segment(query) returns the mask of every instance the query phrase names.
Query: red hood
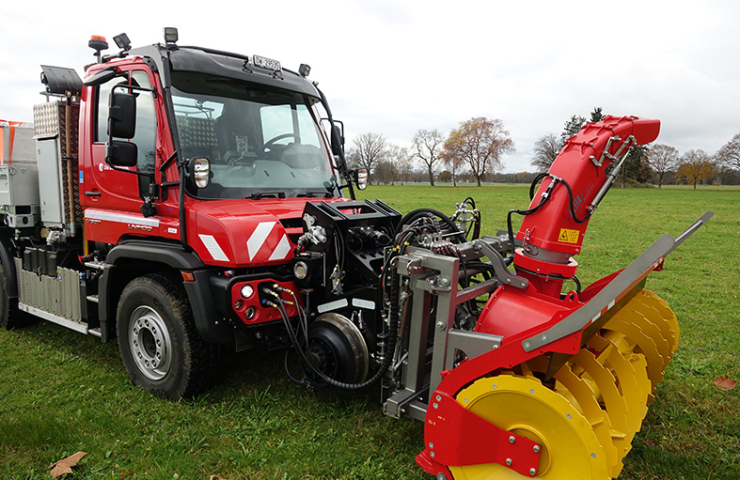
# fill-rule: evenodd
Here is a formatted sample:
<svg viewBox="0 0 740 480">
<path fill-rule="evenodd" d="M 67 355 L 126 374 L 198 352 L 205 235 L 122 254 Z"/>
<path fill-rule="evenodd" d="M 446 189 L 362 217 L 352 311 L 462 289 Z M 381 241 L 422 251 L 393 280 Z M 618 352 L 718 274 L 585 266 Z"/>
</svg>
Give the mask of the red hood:
<svg viewBox="0 0 740 480">
<path fill-rule="evenodd" d="M 291 198 L 283 199 L 200 201 L 193 202 L 188 205 L 188 244 L 195 249 L 198 255 L 205 264 L 234 268 L 259 266 L 269 264 L 284 263 L 294 256 L 295 245 L 288 235 L 299 235 L 303 232 L 299 221 L 289 223 L 289 228 L 285 228 L 281 221 L 292 219 L 301 219 L 307 199 Z M 315 201 L 347 201 L 344 199 L 316 199 Z"/>
</svg>

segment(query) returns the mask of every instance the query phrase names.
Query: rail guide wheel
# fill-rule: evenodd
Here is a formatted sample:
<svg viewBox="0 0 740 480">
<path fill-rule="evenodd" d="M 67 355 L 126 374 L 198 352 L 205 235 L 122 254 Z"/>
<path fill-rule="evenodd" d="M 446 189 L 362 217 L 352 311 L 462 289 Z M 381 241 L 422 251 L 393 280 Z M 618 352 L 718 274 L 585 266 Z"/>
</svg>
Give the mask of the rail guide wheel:
<svg viewBox="0 0 740 480">
<path fill-rule="evenodd" d="M 519 376 L 509 372 L 497 376 L 481 378 L 457 394 L 456 400 L 467 409 L 505 430 L 527 437 L 542 446 L 539 469 L 529 477 L 551 480 L 601 480 L 610 478 L 607 457 L 588 420 L 562 396 L 546 387 L 534 376 Z M 450 470 L 455 480 L 522 480 L 520 474 L 502 465 L 492 463 L 456 467 L 451 465 Z"/>
</svg>

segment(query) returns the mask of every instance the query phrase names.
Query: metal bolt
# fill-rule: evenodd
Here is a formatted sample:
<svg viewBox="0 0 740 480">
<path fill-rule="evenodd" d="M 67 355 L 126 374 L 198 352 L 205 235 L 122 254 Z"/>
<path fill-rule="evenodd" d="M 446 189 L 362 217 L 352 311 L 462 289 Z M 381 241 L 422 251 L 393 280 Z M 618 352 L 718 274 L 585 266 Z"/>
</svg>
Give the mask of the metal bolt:
<svg viewBox="0 0 740 480">
<path fill-rule="evenodd" d="M 440 280 L 440 284 L 445 287 L 449 286 L 450 284 L 450 279 L 446 277 L 441 277 Z"/>
<path fill-rule="evenodd" d="M 444 322 L 442 321 L 440 321 L 436 323 L 436 325 L 437 329 L 442 331 L 446 329 L 446 326 Z"/>
<path fill-rule="evenodd" d="M 511 458 L 507 458 L 506 461 L 507 466 L 511 466 L 513 462 Z"/>
<path fill-rule="evenodd" d="M 442 399 L 441 395 L 436 395 L 436 397 L 435 397 L 437 401 L 441 401 Z"/>
<path fill-rule="evenodd" d="M 433 442 L 432 444 L 430 441 L 429 446 L 429 448 L 432 449 L 434 448 Z"/>
<path fill-rule="evenodd" d="M 430 452 L 430 455 L 433 459 L 435 456 L 435 452 Z"/>
<path fill-rule="evenodd" d="M 436 475 L 436 480 L 447 480 L 447 478 L 444 473 L 440 473 Z"/>
<path fill-rule="evenodd" d="M 433 408 L 438 409 L 439 407 L 437 403 L 433 403 Z"/>
<path fill-rule="evenodd" d="M 525 349 L 529 349 L 530 348 L 530 344 L 529 342 L 525 342 L 523 345 Z"/>
<path fill-rule="evenodd" d="M 529 475 L 535 476 L 537 472 L 538 471 L 534 468 L 530 468 L 529 472 L 531 474 Z"/>
<path fill-rule="evenodd" d="M 534 453 L 539 453 L 541 449 L 539 445 L 535 445 L 533 448 Z"/>
<path fill-rule="evenodd" d="M 512 444 L 514 444 L 516 440 L 514 436 L 510 436 L 509 438 L 509 442 Z"/>
<path fill-rule="evenodd" d="M 591 453 L 591 457 L 594 458 L 596 458 L 596 454 L 595 453 Z"/>
<path fill-rule="evenodd" d="M 547 340 L 547 336 L 546 335 L 542 335 L 541 339 L 543 340 L 541 341 L 545 341 Z"/>
</svg>

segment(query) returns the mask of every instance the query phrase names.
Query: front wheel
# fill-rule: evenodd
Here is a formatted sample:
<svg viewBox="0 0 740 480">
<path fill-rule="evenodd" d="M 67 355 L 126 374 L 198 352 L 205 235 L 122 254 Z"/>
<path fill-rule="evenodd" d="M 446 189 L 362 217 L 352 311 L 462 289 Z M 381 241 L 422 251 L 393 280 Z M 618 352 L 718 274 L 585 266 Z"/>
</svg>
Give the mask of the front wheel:
<svg viewBox="0 0 740 480">
<path fill-rule="evenodd" d="M 155 395 L 174 400 L 191 396 L 206 388 L 212 377 L 211 373 L 218 363 L 218 348 L 205 342 L 196 331 L 186 293 L 180 284 L 163 275 L 153 274 L 132 280 L 123 291 L 118 305 L 117 328 L 119 348 L 124 365 L 133 383 L 141 386 Z"/>
</svg>

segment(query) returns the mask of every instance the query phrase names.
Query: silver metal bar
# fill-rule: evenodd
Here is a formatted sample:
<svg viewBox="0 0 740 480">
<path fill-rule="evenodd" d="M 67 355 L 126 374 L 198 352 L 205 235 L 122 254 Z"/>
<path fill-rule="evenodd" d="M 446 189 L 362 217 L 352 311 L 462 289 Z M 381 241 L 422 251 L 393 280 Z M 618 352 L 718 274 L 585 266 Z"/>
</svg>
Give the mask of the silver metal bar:
<svg viewBox="0 0 740 480">
<path fill-rule="evenodd" d="M 489 352 L 492 350 L 500 347 L 503 336 L 467 331 L 457 329 L 453 329 L 448 332 L 448 343 L 446 365 L 450 366 L 454 365 L 455 355 L 457 350 L 464 352 L 468 358 L 473 358 Z"/>
<path fill-rule="evenodd" d="M 525 351 L 529 352 L 569 335 L 579 331 L 600 317 L 604 309 L 609 309 L 615 305 L 615 299 L 632 285 L 657 262 L 668 253 L 674 244 L 674 238 L 669 235 L 664 234 L 587 303 L 579 309 L 545 331 L 522 341 L 522 346 Z"/>
<path fill-rule="evenodd" d="M 85 324 L 72 321 L 39 309 L 19 302 L 18 308 L 23 311 L 46 320 L 60 325 L 83 334 L 88 334 L 88 326 Z"/>
<path fill-rule="evenodd" d="M 619 149 L 614 156 L 607 154 L 609 146 L 615 137 L 610 138 L 604 152 L 607 156 L 617 158 L 621 155 L 619 162 L 611 171 L 607 177 L 606 181 L 588 207 L 589 214 L 594 212 L 616 179 L 623 164 L 633 144 L 637 145 L 637 141 L 635 137 L 631 135 L 626 140 Z M 629 146 L 626 152 L 622 155 L 622 152 L 628 144 Z"/>
</svg>

